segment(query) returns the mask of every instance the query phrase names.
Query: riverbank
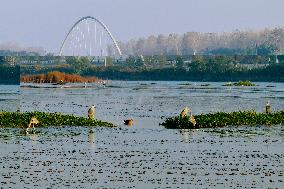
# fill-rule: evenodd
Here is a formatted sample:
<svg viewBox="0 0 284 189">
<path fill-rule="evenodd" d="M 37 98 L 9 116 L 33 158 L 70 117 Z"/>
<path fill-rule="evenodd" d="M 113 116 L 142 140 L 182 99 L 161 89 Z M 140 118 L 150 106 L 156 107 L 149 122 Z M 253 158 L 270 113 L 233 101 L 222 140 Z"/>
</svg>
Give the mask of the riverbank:
<svg viewBox="0 0 284 189">
<path fill-rule="evenodd" d="M 192 63 L 188 67 L 184 67 L 178 68 L 179 67 L 159 68 L 150 68 L 143 66 L 139 67 L 131 66 L 120 66 L 98 67 L 91 67 L 84 69 L 81 73 L 81 75 L 86 76 L 95 76 L 104 79 L 116 80 L 141 81 L 143 80 L 148 81 L 154 80 L 159 81 L 189 81 L 212 82 L 236 82 L 241 81 L 264 82 L 284 82 L 284 64 L 272 64 L 268 66 L 254 69 L 250 69 L 240 68 L 233 66 L 229 64 L 224 64 L 226 65 L 216 63 L 212 65 L 208 64 Z"/>
<path fill-rule="evenodd" d="M 36 126 L 38 127 L 55 126 L 97 126 L 112 127 L 116 127 L 112 123 L 104 122 L 100 120 L 92 120 L 82 117 L 80 117 L 72 115 L 66 115 L 58 113 L 33 112 L 19 113 L 4 112 L 0 112 L 0 127 L 25 128 L 26 128 L 33 117 L 37 119 L 40 123 Z"/>
</svg>

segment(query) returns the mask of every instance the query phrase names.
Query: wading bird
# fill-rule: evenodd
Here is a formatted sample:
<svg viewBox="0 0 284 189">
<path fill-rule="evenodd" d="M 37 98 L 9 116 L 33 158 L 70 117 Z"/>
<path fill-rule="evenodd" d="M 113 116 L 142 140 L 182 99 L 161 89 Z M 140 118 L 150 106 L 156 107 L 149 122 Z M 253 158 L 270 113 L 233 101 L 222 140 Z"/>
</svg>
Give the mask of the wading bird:
<svg viewBox="0 0 284 189">
<path fill-rule="evenodd" d="M 190 114 L 190 120 L 189 120 L 190 122 L 193 126 L 194 128 L 196 124 L 196 121 L 193 115 L 192 114 L 191 112 Z"/>
<path fill-rule="evenodd" d="M 30 123 L 29 123 L 27 128 L 26 131 L 27 133 L 31 127 L 35 130 L 35 127 L 34 126 L 39 124 L 39 121 L 36 119 L 38 118 L 32 117 Z"/>
<path fill-rule="evenodd" d="M 88 118 L 90 119 L 94 119 L 95 117 L 95 112 L 96 106 L 95 105 L 91 106 L 88 110 Z"/>
<path fill-rule="evenodd" d="M 268 101 L 265 108 L 266 110 L 266 114 L 271 114 L 272 112 L 272 107 L 270 103 L 270 101 Z"/>
<path fill-rule="evenodd" d="M 181 111 L 180 115 L 182 118 L 186 116 L 187 116 L 188 112 L 190 112 L 190 109 L 187 107 L 186 107 Z"/>
<path fill-rule="evenodd" d="M 189 120 L 193 127 L 196 125 L 196 121 L 193 115 L 192 114 L 191 110 L 187 107 L 186 107 L 181 111 L 180 116 L 182 118 L 186 117 L 188 113 L 190 113 Z"/>
</svg>

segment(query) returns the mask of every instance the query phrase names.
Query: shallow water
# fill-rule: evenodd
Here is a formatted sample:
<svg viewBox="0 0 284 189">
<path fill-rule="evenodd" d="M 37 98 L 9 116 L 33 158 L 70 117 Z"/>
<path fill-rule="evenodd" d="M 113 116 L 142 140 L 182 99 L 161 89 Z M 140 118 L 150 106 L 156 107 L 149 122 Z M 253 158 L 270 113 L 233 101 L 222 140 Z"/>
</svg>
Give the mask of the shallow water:
<svg viewBox="0 0 284 189">
<path fill-rule="evenodd" d="M 18 85 L 0 85 L 0 111 L 7 111 L 12 112 L 17 110 L 18 108 L 19 110 L 20 102 L 20 98 L 19 100 L 20 95 L 19 88 L 20 90 L 20 86 Z"/>
<path fill-rule="evenodd" d="M 190 82 L 153 82 L 149 81 L 133 82 L 113 81 L 105 86 L 101 84 L 88 84 L 90 88 L 58 88 L 54 89 L 46 88 L 21 88 L 23 99 L 21 106 L 22 111 L 35 111 L 60 112 L 85 116 L 87 115 L 87 108 L 92 105 L 96 105 L 96 118 L 112 122 L 118 125 L 122 125 L 124 119 L 134 118 L 136 127 L 156 127 L 166 117 L 178 115 L 185 106 L 189 106 L 194 114 L 208 113 L 213 112 L 223 111 L 227 112 L 245 110 L 255 110 L 262 113 L 268 100 L 272 105 L 274 111 L 284 110 L 284 83 L 257 83 L 257 87 L 227 87 L 221 86 L 226 83 L 217 82 L 215 83 Z M 201 86 L 205 84 L 211 84 L 208 86 Z M 274 87 L 266 87 L 268 86 L 276 86 Z"/>
<path fill-rule="evenodd" d="M 5 167 L 1 172 L 2 178 L 1 182 L 3 187 L 38 188 L 88 188 L 93 187 L 98 188 L 124 188 L 128 187 L 132 188 L 210 188 L 281 188 L 283 184 L 283 142 L 284 130 L 282 126 L 262 127 L 252 128 L 244 127 L 240 129 L 229 128 L 223 129 L 208 129 L 191 131 L 187 130 L 167 130 L 161 127 L 151 128 L 94 128 L 80 127 L 42 128 L 37 130 L 37 134 L 19 135 L 14 137 L 15 130 L 6 131 L 5 137 L 1 134 L 0 143 L 1 153 L 0 158 L 1 166 Z"/>
<path fill-rule="evenodd" d="M 200 86 L 205 83 L 192 83 L 192 85 L 183 85 L 189 82 L 121 82 L 117 81 L 103 85 L 93 85 L 89 88 L 55 89 L 22 87 L 22 95 L 23 99 L 21 105 L 23 111 L 45 111 L 69 113 L 86 116 L 87 106 L 95 103 L 97 107 L 96 117 L 108 121 L 114 122 L 119 128 L 65 127 L 38 128 L 35 134 L 24 134 L 18 129 L 1 129 L 0 142 L 0 164 L 1 168 L 0 183 L 5 188 L 64 188 L 171 188 L 281 188 L 283 184 L 284 150 L 283 152 L 284 132 L 284 126 L 263 127 L 233 127 L 218 129 L 180 130 L 168 130 L 159 125 L 165 117 L 177 115 L 184 106 L 190 106 L 194 114 L 222 111 L 252 110 L 263 111 L 266 101 L 270 101 L 274 110 L 283 110 L 284 85 L 276 83 L 258 83 L 259 86 L 250 88 L 238 87 L 223 87 L 221 83 L 212 83 L 208 86 Z M 123 126 L 123 119 L 133 118 L 135 122 L 133 127 Z M 265 87 L 272 84 L 276 87 Z"/>
</svg>

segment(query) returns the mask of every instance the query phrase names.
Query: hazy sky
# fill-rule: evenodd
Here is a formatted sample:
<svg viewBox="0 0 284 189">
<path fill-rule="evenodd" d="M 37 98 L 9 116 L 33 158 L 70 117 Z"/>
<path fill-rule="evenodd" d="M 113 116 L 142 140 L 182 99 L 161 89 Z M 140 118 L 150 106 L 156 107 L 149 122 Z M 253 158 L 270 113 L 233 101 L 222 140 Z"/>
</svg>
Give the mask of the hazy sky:
<svg viewBox="0 0 284 189">
<path fill-rule="evenodd" d="M 81 17 L 89 15 L 101 19 L 110 29 L 116 38 L 123 41 L 133 38 L 141 37 L 156 34 L 183 33 L 189 31 L 214 32 L 231 31 L 235 29 L 239 29 L 244 30 L 251 29 L 255 30 L 267 27 L 284 26 L 284 15 L 283 10 L 284 4 L 284 0 L 0 0 L 1 4 L 0 19 L 0 43 L 9 42 L 16 42 L 24 46 L 41 46 L 50 51 L 56 52 L 66 33 L 73 23 Z"/>
</svg>

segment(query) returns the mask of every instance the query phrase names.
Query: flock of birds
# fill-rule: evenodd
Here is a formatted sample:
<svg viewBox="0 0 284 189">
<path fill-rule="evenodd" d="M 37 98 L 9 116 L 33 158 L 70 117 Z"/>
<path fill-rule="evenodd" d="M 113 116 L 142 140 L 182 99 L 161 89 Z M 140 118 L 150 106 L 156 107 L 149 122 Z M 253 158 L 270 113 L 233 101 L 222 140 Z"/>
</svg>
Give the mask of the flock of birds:
<svg viewBox="0 0 284 189">
<path fill-rule="evenodd" d="M 186 107 L 181 111 L 180 116 L 181 117 L 183 118 L 189 115 L 187 114 L 190 113 L 190 121 L 195 127 L 196 123 L 195 119 L 191 112 L 191 110 L 187 107 Z M 88 110 L 88 117 L 89 119 L 93 119 L 95 118 L 95 114 L 96 106 L 95 105 L 91 106 Z M 134 125 L 134 121 L 131 117 L 131 119 L 124 120 L 124 124 L 128 126 L 132 126 Z"/>
<path fill-rule="evenodd" d="M 196 122 L 194 117 L 191 112 L 191 110 L 187 107 L 186 107 L 181 111 L 180 116 L 182 118 L 187 117 L 189 112 L 190 113 L 190 117 L 189 118 L 190 121 L 193 125 L 194 127 L 196 124 Z M 37 118 L 36 117 L 32 117 L 26 129 L 26 133 L 28 133 L 31 127 L 34 131 L 35 130 L 35 126 L 39 124 L 39 122 Z M 93 105 L 88 109 L 88 119 L 90 119 L 94 120 L 95 118 L 96 107 L 97 106 Z M 134 124 L 134 120 L 132 118 L 130 119 L 124 120 L 124 125 L 131 126 L 135 125 Z"/>
<path fill-rule="evenodd" d="M 196 121 L 193 115 L 192 114 L 191 110 L 187 107 L 186 107 L 181 111 L 180 116 L 182 118 L 183 118 L 189 115 L 187 114 L 190 113 L 189 121 L 190 119 L 190 121 L 193 125 L 194 126 L 196 125 Z M 94 119 L 95 114 L 95 110 L 96 106 L 95 105 L 91 106 L 88 110 L 88 118 L 90 119 Z M 134 124 L 134 120 L 131 118 L 132 119 L 128 119 L 124 120 L 124 125 L 131 126 L 135 125 Z"/>
</svg>

